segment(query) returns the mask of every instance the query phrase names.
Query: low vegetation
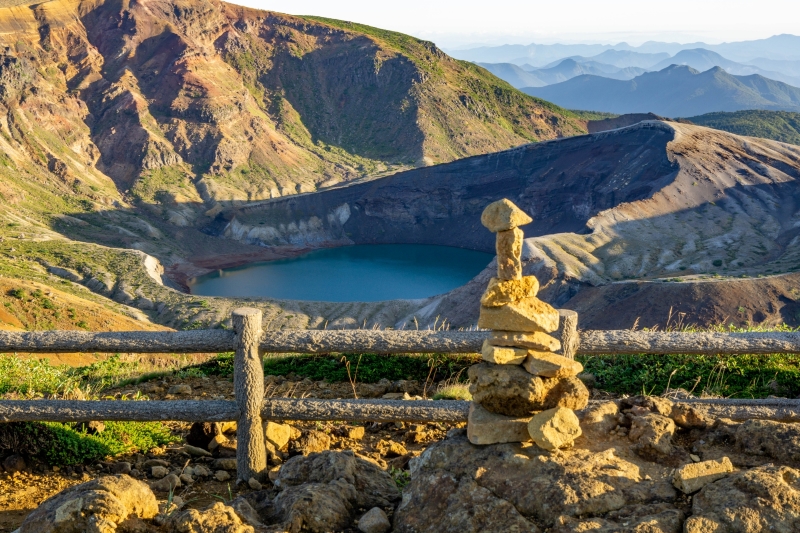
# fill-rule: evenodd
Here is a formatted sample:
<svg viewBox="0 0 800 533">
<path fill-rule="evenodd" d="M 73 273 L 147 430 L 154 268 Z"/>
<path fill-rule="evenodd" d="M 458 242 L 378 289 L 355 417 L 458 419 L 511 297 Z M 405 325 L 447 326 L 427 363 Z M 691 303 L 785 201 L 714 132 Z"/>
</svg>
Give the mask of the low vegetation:
<svg viewBox="0 0 800 533">
<path fill-rule="evenodd" d="M 90 434 L 68 424 L 52 423 L 24 422 L 0 424 L 0 454 L 6 451 L 26 450 L 27 455 L 38 459 L 51 465 L 64 466 L 96 462 L 112 456 L 149 450 L 155 447 L 173 442 L 176 440 L 168 428 L 157 422 L 107 422 L 102 433 Z"/>
<path fill-rule="evenodd" d="M 717 129 L 740 135 L 759 137 L 792 144 L 800 145 L 800 113 L 779 111 L 753 110 L 734 112 L 716 112 L 688 118 L 692 123 Z"/>
</svg>

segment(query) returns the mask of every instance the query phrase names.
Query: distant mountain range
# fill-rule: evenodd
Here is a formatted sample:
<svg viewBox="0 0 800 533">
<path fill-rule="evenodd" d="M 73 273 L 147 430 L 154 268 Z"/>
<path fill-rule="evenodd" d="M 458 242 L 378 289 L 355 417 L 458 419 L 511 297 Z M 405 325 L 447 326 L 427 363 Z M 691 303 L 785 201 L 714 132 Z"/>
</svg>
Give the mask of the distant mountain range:
<svg viewBox="0 0 800 533">
<path fill-rule="evenodd" d="M 583 74 L 596 75 L 613 79 L 628 80 L 644 73 L 644 69 L 636 67 L 621 68 L 614 66 L 593 61 L 579 62 L 569 57 L 548 68 L 521 67 L 510 63 L 493 64 L 489 63 L 478 63 L 499 78 L 503 79 L 516 88 L 529 87 L 540 87 L 562 82 Z"/>
<path fill-rule="evenodd" d="M 684 50 L 651 66 L 648 70 L 659 71 L 671 65 L 687 65 L 702 72 L 717 66 L 722 68 L 728 73 L 739 76 L 745 76 L 756 74 L 792 85 L 800 86 L 800 76 L 794 76 L 773 70 L 766 70 L 756 65 L 745 64 L 732 61 L 715 52 L 701 48 L 696 49 Z"/>
<path fill-rule="evenodd" d="M 648 71 L 659 71 L 671 65 L 686 65 L 702 72 L 717 66 L 721 67 L 730 74 L 741 76 L 756 74 L 795 86 L 800 86 L 800 61 L 791 61 L 757 58 L 748 64 L 729 60 L 716 52 L 701 48 L 680 51 L 672 57 L 668 53 L 653 54 L 628 51 L 608 50 L 592 57 L 574 56 L 557 60 L 541 67 L 536 67 L 528 63 L 518 65 L 514 63 L 477 63 L 517 88 L 528 87 L 540 87 L 569 80 L 577 76 L 587 74 L 622 80 L 629 80 Z"/>
<path fill-rule="evenodd" d="M 683 50 L 702 48 L 716 52 L 731 60 L 739 62 L 748 62 L 761 58 L 782 61 L 800 61 L 800 36 L 784 34 L 765 39 L 712 45 L 700 42 L 682 44 L 650 41 L 635 47 L 625 43 L 612 45 L 592 44 L 553 44 L 507 45 L 447 51 L 452 57 L 475 62 L 529 64 L 542 67 L 554 61 L 575 56 L 591 57 L 607 52 L 631 52 L 650 55 L 667 54 L 671 56 Z M 599 61 L 611 63 L 602 59 L 594 58 Z M 656 63 L 661 59 L 657 59 L 650 64 Z M 627 66 L 645 66 L 625 64 Z"/>
<path fill-rule="evenodd" d="M 522 91 L 570 109 L 582 109 L 623 114 L 649 112 L 671 117 L 686 117 L 721 111 L 737 111 L 749 109 L 800 111 L 800 89 L 756 74 L 747 76 L 735 76 L 716 66 L 702 73 L 686 65 L 673 65 L 656 72 L 648 72 L 630 80 L 615 80 L 594 75 L 581 75 L 564 82 L 544 87 L 526 87 Z"/>
</svg>

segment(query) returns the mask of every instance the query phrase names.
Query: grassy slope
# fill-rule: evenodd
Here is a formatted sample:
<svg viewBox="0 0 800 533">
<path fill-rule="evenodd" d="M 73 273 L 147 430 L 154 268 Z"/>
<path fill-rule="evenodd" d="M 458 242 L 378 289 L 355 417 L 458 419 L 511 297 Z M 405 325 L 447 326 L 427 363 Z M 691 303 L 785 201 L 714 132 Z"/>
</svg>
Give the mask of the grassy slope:
<svg viewBox="0 0 800 533">
<path fill-rule="evenodd" d="M 800 113 L 758 110 L 747 110 L 735 112 L 716 112 L 687 118 L 692 123 L 717 129 L 741 135 L 765 138 L 792 144 L 800 145 Z"/>
<path fill-rule="evenodd" d="M 426 150 L 438 163 L 473 154 L 480 150 L 481 142 L 473 132 L 487 133 L 510 146 L 514 144 L 514 139 L 533 142 L 550 137 L 554 129 L 564 136 L 586 133 L 585 124 L 574 113 L 541 99 L 528 96 L 474 63 L 452 59 L 436 48 L 433 43 L 399 33 L 350 22 L 320 17 L 303 17 L 309 20 L 330 25 L 342 29 L 367 35 L 382 47 L 404 55 L 430 77 L 429 81 L 418 84 L 414 95 L 423 114 L 419 125 L 427 135 Z"/>
</svg>

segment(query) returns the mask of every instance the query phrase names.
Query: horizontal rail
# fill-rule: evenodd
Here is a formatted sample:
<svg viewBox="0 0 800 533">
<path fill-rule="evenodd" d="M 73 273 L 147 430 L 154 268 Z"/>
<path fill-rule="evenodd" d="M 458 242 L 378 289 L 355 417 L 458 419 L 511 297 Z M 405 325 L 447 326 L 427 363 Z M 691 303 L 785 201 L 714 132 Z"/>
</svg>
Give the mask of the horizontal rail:
<svg viewBox="0 0 800 533">
<path fill-rule="evenodd" d="M 241 415 L 235 401 L 196 401 L 186 400 L 164 401 L 118 401 L 8 400 L 0 402 L 0 422 L 46 421 L 53 422 L 76 422 L 92 420 L 113 421 L 178 421 L 191 422 L 202 421 L 217 422 L 238 420 Z M 402 421 L 433 422 L 466 422 L 469 405 L 467 401 L 393 400 L 336 400 L 275 398 L 264 401 L 261 414 L 262 419 L 328 421 L 338 420 L 387 422 Z"/>
<path fill-rule="evenodd" d="M 710 355 L 721 354 L 753 354 L 800 353 L 800 333 L 770 332 L 724 333 L 649 332 L 643 331 L 617 330 L 603 331 L 580 331 L 580 343 L 577 353 L 583 355 L 614 354 L 706 354 Z"/>
<path fill-rule="evenodd" d="M 230 330 L 200 330 L 171 332 L 87 332 L 65 331 L 30 332 L 0 332 L 0 352 L 60 353 L 75 352 L 99 353 L 188 353 L 233 351 L 236 347 L 236 335 Z M 330 353 L 335 352 L 392 354 L 411 353 L 479 353 L 484 340 L 489 336 L 489 331 L 445 331 L 299 330 L 264 333 L 260 341 L 260 349 L 265 352 L 284 353 Z M 800 333 L 764 332 L 732 333 L 694 333 L 615 330 L 607 331 L 588 330 L 580 332 L 578 355 L 618 354 L 747 354 L 800 353 Z"/>
<path fill-rule="evenodd" d="M 234 401 L 73 401 L 51 400 L 0 400 L 0 422 L 46 421 L 53 422 L 77 422 L 91 420 L 116 421 L 236 421 L 240 414 Z M 440 401 L 376 400 L 372 399 L 354 400 L 334 400 L 275 398 L 264 401 L 261 414 L 264 420 L 277 420 L 391 422 L 401 421 L 466 423 L 470 401 Z M 784 399 L 747 400 L 741 399 L 699 399 L 692 398 L 672 401 L 691 405 L 713 418 L 727 418 L 737 421 L 753 419 L 765 419 L 789 422 L 800 422 L 800 400 Z"/>
</svg>

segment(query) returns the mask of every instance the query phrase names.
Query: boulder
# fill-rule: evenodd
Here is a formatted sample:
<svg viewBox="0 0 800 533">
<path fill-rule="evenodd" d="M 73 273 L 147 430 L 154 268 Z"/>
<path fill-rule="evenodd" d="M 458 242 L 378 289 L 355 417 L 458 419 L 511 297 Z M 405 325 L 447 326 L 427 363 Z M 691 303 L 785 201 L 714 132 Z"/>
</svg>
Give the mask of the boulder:
<svg viewBox="0 0 800 533">
<path fill-rule="evenodd" d="M 733 466 L 729 458 L 723 457 L 721 461 L 717 461 L 711 460 L 687 464 L 676 469 L 673 478 L 673 485 L 686 494 L 690 494 L 698 491 L 708 484 L 723 478 L 733 471 Z"/>
<path fill-rule="evenodd" d="M 510 531 L 525 524 L 516 520 L 517 526 L 509 525 L 512 516 L 520 516 L 545 528 L 554 527 L 559 516 L 588 518 L 601 517 L 628 506 L 656 503 L 674 503 L 677 491 L 669 481 L 670 468 L 645 462 L 633 454 L 626 458 L 619 457 L 613 448 L 597 453 L 576 447 L 555 453 L 543 450 L 537 446 L 510 443 L 476 447 L 468 441 L 463 430 L 453 430 L 447 439 L 433 444 L 420 457 L 410 460 L 411 481 L 404 489 L 402 503 L 395 513 L 394 524 L 395 531 L 435 532 L 448 531 L 456 513 L 463 516 L 466 524 L 464 531 Z M 486 514 L 482 509 L 474 511 L 486 520 L 471 522 L 469 516 L 473 508 L 463 493 L 485 495 L 484 504 L 496 511 Z M 649 476 L 642 471 L 646 463 Z"/>
<path fill-rule="evenodd" d="M 516 206 L 514 203 L 507 199 L 502 199 L 488 205 L 484 210 L 481 217 L 482 224 L 493 233 L 504 231 L 531 223 L 533 219 Z"/>
<path fill-rule="evenodd" d="M 673 407 L 673 403 L 670 399 L 660 397 L 639 395 L 626 398 L 620 400 L 620 411 L 626 412 L 630 412 L 634 415 L 638 416 L 643 415 L 649 412 L 658 414 L 667 417 L 671 416 Z"/>
<path fill-rule="evenodd" d="M 518 280 L 522 278 L 522 271 L 521 254 L 524 235 L 523 231 L 517 228 L 496 233 L 496 249 L 498 273 L 497 277 L 502 280 Z"/>
<path fill-rule="evenodd" d="M 282 489 L 307 483 L 315 483 L 328 484 L 336 480 L 342 480 L 356 489 L 355 505 L 362 508 L 389 507 L 400 498 L 400 494 L 391 476 L 375 464 L 359 457 L 350 451 L 339 452 L 326 451 L 305 456 L 296 456 L 288 460 L 280 469 L 275 485 Z"/>
<path fill-rule="evenodd" d="M 514 302 L 498 307 L 489 307 L 481 306 L 477 327 L 494 330 L 521 332 L 552 332 L 558 330 L 559 320 L 559 312 L 548 304 L 534 297 Z"/>
<path fill-rule="evenodd" d="M 490 412 L 478 404 L 473 402 L 470 407 L 468 418 L 467 432 L 469 441 L 473 444 L 482 445 L 515 442 L 525 442 L 531 440 L 528 431 L 528 423 L 531 417 L 514 417 L 501 415 Z"/>
<path fill-rule="evenodd" d="M 168 533 L 254 533 L 255 529 L 251 526 L 244 523 L 233 508 L 219 501 L 202 510 L 191 509 L 175 513 L 169 517 L 165 525 Z"/>
<path fill-rule="evenodd" d="M 391 528 L 391 524 L 385 512 L 380 507 L 373 507 L 358 520 L 358 530 L 364 533 L 387 533 Z"/>
<path fill-rule="evenodd" d="M 223 459 L 218 459 L 213 462 L 212 468 L 216 470 L 222 470 L 233 471 L 237 469 L 237 463 L 235 458 L 221 458 Z"/>
<path fill-rule="evenodd" d="M 800 530 L 800 471 L 786 466 L 767 465 L 731 474 L 724 478 L 705 486 L 692 500 L 692 515 L 686 521 L 684 527 L 685 533 L 757 533 L 768 531 L 779 533 L 792 533 Z"/>
<path fill-rule="evenodd" d="M 576 376 L 583 371 L 583 367 L 580 362 L 549 352 L 529 350 L 522 366 L 531 374 L 543 377 L 554 378 L 563 378 Z"/>
<path fill-rule="evenodd" d="M 151 483 L 150 487 L 153 491 L 165 493 L 175 489 L 182 486 L 179 476 L 174 474 L 170 474 L 165 477 L 157 481 Z"/>
<path fill-rule="evenodd" d="M 12 454 L 4 459 L 2 465 L 4 469 L 7 473 L 12 473 L 24 471 L 26 467 L 26 463 L 24 459 L 21 455 L 16 454 Z"/>
<path fill-rule="evenodd" d="M 675 424 L 670 418 L 654 413 L 650 413 L 642 416 L 635 416 L 631 418 L 631 425 L 628 435 L 629 439 L 634 442 L 633 450 L 642 457 L 656 461 L 673 453 L 674 449 L 672 440 L 675 430 Z"/>
<path fill-rule="evenodd" d="M 690 405 L 684 404 L 674 404 L 669 415 L 678 426 L 687 429 L 704 429 L 711 426 L 714 421 Z"/>
<path fill-rule="evenodd" d="M 155 496 L 147 485 L 126 475 L 118 475 L 99 478 L 67 489 L 46 500 L 36 509 L 29 514 L 17 531 L 21 533 L 57 533 L 112 532 L 124 523 L 127 529 L 132 529 L 138 520 L 150 520 L 158 514 L 158 506 Z"/>
<path fill-rule="evenodd" d="M 636 505 L 628 506 L 617 511 L 613 511 L 601 518 L 595 518 L 583 519 L 564 516 L 559 517 L 557 526 L 550 530 L 550 533 L 573 533 L 577 532 L 610 533 L 681 533 L 684 516 L 683 512 L 667 504 Z"/>
<path fill-rule="evenodd" d="M 290 442 L 292 433 L 292 428 L 287 424 L 281 424 L 271 421 L 267 421 L 264 425 L 266 440 L 274 445 L 277 450 L 280 450 Z"/>
<path fill-rule="evenodd" d="M 358 509 L 377 507 L 390 508 L 400 499 L 400 493 L 390 475 L 371 462 L 357 457 L 351 451 L 341 452 L 326 451 L 305 456 L 295 456 L 285 463 L 278 471 L 273 483 L 281 490 L 273 500 L 267 492 L 253 493 L 258 500 L 259 494 L 267 495 L 262 500 L 251 502 L 264 523 L 280 524 L 281 531 L 297 532 L 306 531 L 321 533 L 346 530 L 351 527 Z"/>
<path fill-rule="evenodd" d="M 503 347 L 491 346 L 486 339 L 482 347 L 482 359 L 488 363 L 499 364 L 507 364 L 518 365 L 523 363 L 528 355 L 528 350 L 523 348 Z"/>
<path fill-rule="evenodd" d="M 548 390 L 541 378 L 533 376 L 517 365 L 497 365 L 482 363 L 470 367 L 468 371 L 470 382 L 470 392 L 474 401 L 493 413 L 517 417 L 528 416 L 534 411 L 542 410 Z"/>
<path fill-rule="evenodd" d="M 271 505 L 271 513 L 266 520 L 271 523 L 280 523 L 282 527 L 281 531 L 292 533 L 308 532 L 315 533 L 328 533 L 334 531 L 343 531 L 352 523 L 354 511 L 353 502 L 357 496 L 354 487 L 342 481 L 337 480 L 329 484 L 315 483 L 309 483 L 297 486 L 292 486 L 280 492 Z"/>
<path fill-rule="evenodd" d="M 766 420 L 748 420 L 738 426 L 735 431 L 736 449 L 743 453 L 751 455 L 767 456 L 783 462 L 788 462 L 796 464 L 800 463 L 800 424 L 792 423 L 784 423 Z"/>
<path fill-rule="evenodd" d="M 583 433 L 589 438 L 595 439 L 606 437 L 610 431 L 614 430 L 618 424 L 618 416 L 619 412 L 617 404 L 612 401 L 597 403 L 578 414 Z"/>
<path fill-rule="evenodd" d="M 217 436 L 222 435 L 222 429 L 220 424 L 216 422 L 195 422 L 192 425 L 186 439 L 187 444 L 204 449 L 209 449 L 210 442 Z"/>
<path fill-rule="evenodd" d="M 528 431 L 533 441 L 540 447 L 546 450 L 554 450 L 572 446 L 575 439 L 581 435 L 581 430 L 578 418 L 572 410 L 564 408 L 556 408 L 540 412 L 533 416 L 528 425 Z"/>
<path fill-rule="evenodd" d="M 364 438 L 365 434 L 365 428 L 362 426 L 351 427 L 347 428 L 346 435 L 348 439 L 356 440 L 360 440 Z"/>
<path fill-rule="evenodd" d="M 554 352 L 561 349 L 561 344 L 559 340 L 543 332 L 535 332 L 531 333 L 508 331 L 493 331 L 490 335 L 489 339 L 489 344 L 496 346 L 501 346 L 525 348 L 537 350 Z"/>
<path fill-rule="evenodd" d="M 510 502 L 496 496 L 491 491 L 465 476 L 460 479 L 451 473 L 443 470 L 435 470 L 413 477 L 405 492 L 403 500 L 395 513 L 393 532 L 398 533 L 474 533 L 495 532 L 538 533 L 542 530 L 519 513 Z"/>
<path fill-rule="evenodd" d="M 331 444 L 331 439 L 329 435 L 320 431 L 314 430 L 305 431 L 299 439 L 290 442 L 290 452 L 297 454 L 307 455 L 328 450 Z"/>
<path fill-rule="evenodd" d="M 543 382 L 548 391 L 544 402 L 542 406 L 543 409 L 549 409 L 557 407 L 563 407 L 568 409 L 577 410 L 583 409 L 587 406 L 590 394 L 583 382 L 576 377 L 572 376 L 565 378 L 544 379 Z"/>
<path fill-rule="evenodd" d="M 523 300 L 523 299 L 535 297 L 539 289 L 539 282 L 535 276 L 524 276 L 519 279 L 503 280 L 496 278 L 491 278 L 485 291 L 481 299 L 481 305 L 488 307 L 496 307 Z"/>
</svg>

